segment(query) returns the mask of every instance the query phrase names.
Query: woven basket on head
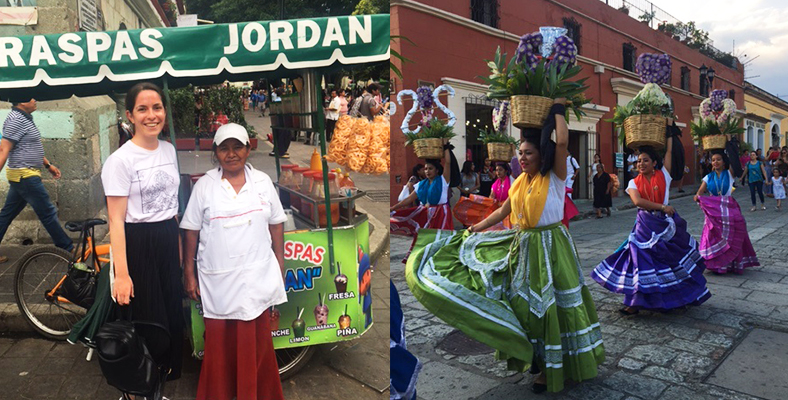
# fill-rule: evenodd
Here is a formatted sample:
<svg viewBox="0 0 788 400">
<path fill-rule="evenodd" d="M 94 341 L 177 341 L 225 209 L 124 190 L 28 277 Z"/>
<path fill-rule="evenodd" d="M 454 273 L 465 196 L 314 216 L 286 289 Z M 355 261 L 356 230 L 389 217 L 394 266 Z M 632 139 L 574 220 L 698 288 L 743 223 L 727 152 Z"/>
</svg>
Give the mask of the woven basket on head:
<svg viewBox="0 0 788 400">
<path fill-rule="evenodd" d="M 664 148 L 666 143 L 666 121 L 665 117 L 648 114 L 632 115 L 624 120 L 624 127 L 627 146 L 632 149 L 636 149 L 642 146 L 651 146 L 657 149 Z"/>
<path fill-rule="evenodd" d="M 726 135 L 713 135 L 709 136 L 704 136 L 702 139 L 703 148 L 706 150 L 717 149 L 724 149 L 726 145 L 727 139 Z"/>
<path fill-rule="evenodd" d="M 513 154 L 512 145 L 507 143 L 494 142 L 492 143 L 487 143 L 488 157 L 491 161 L 503 161 L 507 162 L 511 161 Z"/>
<path fill-rule="evenodd" d="M 421 159 L 439 159 L 443 158 L 444 151 L 443 148 L 443 139 L 439 138 L 429 138 L 425 139 L 418 139 L 413 142 L 414 150 L 417 157 Z"/>
<path fill-rule="evenodd" d="M 554 101 L 550 98 L 538 96 L 518 95 L 511 97 L 510 101 L 511 105 L 511 115 L 513 125 L 520 129 L 527 128 L 542 128 L 552 106 Z"/>
</svg>

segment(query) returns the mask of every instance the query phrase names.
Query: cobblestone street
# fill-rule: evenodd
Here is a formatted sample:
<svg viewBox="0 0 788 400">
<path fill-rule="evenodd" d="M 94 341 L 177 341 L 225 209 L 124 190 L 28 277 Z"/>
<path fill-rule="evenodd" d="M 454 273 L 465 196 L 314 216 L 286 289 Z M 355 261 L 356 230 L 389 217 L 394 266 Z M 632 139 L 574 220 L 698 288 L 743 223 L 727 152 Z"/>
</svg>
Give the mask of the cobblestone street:
<svg viewBox="0 0 788 400">
<path fill-rule="evenodd" d="M 565 398 L 602 400 L 643 399 L 788 399 L 788 388 L 784 382 L 785 361 L 757 357 L 749 348 L 747 336 L 765 335 L 758 345 L 770 342 L 768 338 L 783 337 L 788 330 L 788 256 L 784 228 L 788 222 L 788 212 L 775 212 L 773 199 L 767 199 L 767 211 L 749 212 L 749 191 L 741 188 L 734 193 L 745 214 L 751 238 L 762 267 L 747 269 L 743 275 L 723 275 L 705 274 L 713 297 L 701 306 L 662 314 L 643 311 L 634 316 L 622 316 L 618 311 L 624 296 L 610 293 L 588 277 L 592 268 L 616 249 L 628 235 L 634 223 L 636 210 L 617 211 L 612 217 L 599 220 L 589 219 L 571 223 L 570 231 L 578 248 L 586 282 L 593 295 L 599 315 L 607 357 L 596 379 L 579 384 L 569 383 L 563 393 L 534 395 L 531 391 L 532 375 L 507 372 L 505 363 L 495 361 L 493 350 L 464 337 L 423 308 L 410 293 L 404 278 L 404 264 L 400 263 L 412 240 L 394 235 L 391 241 L 392 278 L 400 291 L 406 321 L 408 347 L 425 363 L 418 382 L 418 398 L 426 400 Z M 690 233 L 699 241 L 705 217 L 689 195 L 671 202 L 688 224 Z M 734 377 L 745 377 L 740 385 L 731 382 L 729 371 L 731 367 Z"/>
</svg>

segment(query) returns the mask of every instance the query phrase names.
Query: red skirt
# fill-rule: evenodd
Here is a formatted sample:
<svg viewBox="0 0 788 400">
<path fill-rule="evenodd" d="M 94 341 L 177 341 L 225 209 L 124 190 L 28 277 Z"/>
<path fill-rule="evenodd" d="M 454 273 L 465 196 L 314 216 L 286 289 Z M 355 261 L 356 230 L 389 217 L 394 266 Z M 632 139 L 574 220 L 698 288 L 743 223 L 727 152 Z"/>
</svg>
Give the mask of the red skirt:
<svg viewBox="0 0 788 400">
<path fill-rule="evenodd" d="M 426 207 L 422 205 L 415 207 L 398 210 L 391 213 L 390 218 L 390 233 L 395 234 L 414 237 L 411 246 L 411 251 L 417 239 L 417 234 L 419 229 L 430 229 L 453 230 L 453 222 L 451 210 L 449 204 L 442 204 L 440 205 Z M 402 262 L 406 263 L 410 250 Z"/>
<path fill-rule="evenodd" d="M 427 207 L 422 205 L 415 207 L 398 210 L 391 213 L 390 220 L 390 233 L 407 236 L 416 236 L 418 230 L 423 228 L 436 229 L 453 230 L 453 223 L 451 209 L 448 203 L 439 205 Z"/>
<path fill-rule="evenodd" d="M 230 400 L 236 398 L 240 400 L 284 400 L 275 353 L 273 346 L 269 322 L 268 310 L 252 321 L 211 319 L 205 317 L 205 354 L 200 375 L 196 400 Z"/>
</svg>

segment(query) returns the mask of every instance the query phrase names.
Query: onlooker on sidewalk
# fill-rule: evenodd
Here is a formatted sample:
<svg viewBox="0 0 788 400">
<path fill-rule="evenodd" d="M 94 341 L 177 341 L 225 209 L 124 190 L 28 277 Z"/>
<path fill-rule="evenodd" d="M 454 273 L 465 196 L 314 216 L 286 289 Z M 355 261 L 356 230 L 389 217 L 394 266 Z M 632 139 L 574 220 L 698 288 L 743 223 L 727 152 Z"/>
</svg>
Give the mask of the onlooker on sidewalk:
<svg viewBox="0 0 788 400">
<path fill-rule="evenodd" d="M 568 152 L 566 160 L 567 166 L 567 174 L 565 180 L 565 184 L 567 189 L 572 189 L 580 167 L 576 159 Z M 571 200 L 572 196 L 571 191 L 568 195 Z"/>
<path fill-rule="evenodd" d="M 340 99 L 337 95 L 337 91 L 331 91 L 331 100 L 326 110 L 326 138 L 327 142 L 331 141 L 336 124 L 339 117 L 339 113 L 341 106 Z"/>
<path fill-rule="evenodd" d="M 601 162 L 597 164 L 596 173 L 593 177 L 593 193 L 594 195 L 593 204 L 596 214 L 596 218 L 602 218 L 601 212 L 603 208 L 607 216 L 611 216 L 610 208 L 612 207 L 612 201 L 613 183 L 610 177 L 610 175 L 605 172 L 605 166 Z"/>
<path fill-rule="evenodd" d="M 340 100 L 340 108 L 339 112 L 340 116 L 348 115 L 348 100 L 345 95 L 345 90 L 340 88 L 337 92 Z"/>
<path fill-rule="evenodd" d="M 273 128 L 273 133 L 276 137 L 276 150 L 270 152 L 268 156 L 275 156 L 277 151 L 280 158 L 288 159 L 289 155 L 288 151 L 292 138 L 291 132 L 285 128 L 285 117 L 278 114 L 276 124 L 271 124 L 277 128 Z M 281 96 L 285 93 L 281 87 L 275 89 L 271 94 L 271 102 L 276 103 L 281 102 Z"/>
<path fill-rule="evenodd" d="M 268 98 L 266 94 L 266 90 L 261 90 L 259 97 L 260 106 L 261 112 L 261 116 L 265 117 L 265 114 Z"/>
<path fill-rule="evenodd" d="M 377 102 L 374 97 L 380 95 L 380 85 L 376 83 L 371 83 L 363 94 L 360 101 L 359 112 L 362 116 L 368 118 L 370 121 L 374 119 L 384 107 L 384 105 Z"/>
<path fill-rule="evenodd" d="M 41 166 L 45 169 L 56 179 L 60 179 L 61 171 L 49 162 L 45 156 L 40 133 L 34 122 L 31 114 L 38 108 L 35 98 L 28 101 L 13 103 L 13 108 L 4 122 L 0 144 L 0 170 L 8 161 L 7 176 L 10 185 L 5 203 L 0 211 L 0 243 L 11 223 L 29 202 L 56 246 L 69 251 L 73 250 L 73 243 L 61 226 L 57 215 L 57 211 L 42 183 L 41 176 Z M 0 256 L 0 264 L 8 261 L 8 256 Z"/>
</svg>

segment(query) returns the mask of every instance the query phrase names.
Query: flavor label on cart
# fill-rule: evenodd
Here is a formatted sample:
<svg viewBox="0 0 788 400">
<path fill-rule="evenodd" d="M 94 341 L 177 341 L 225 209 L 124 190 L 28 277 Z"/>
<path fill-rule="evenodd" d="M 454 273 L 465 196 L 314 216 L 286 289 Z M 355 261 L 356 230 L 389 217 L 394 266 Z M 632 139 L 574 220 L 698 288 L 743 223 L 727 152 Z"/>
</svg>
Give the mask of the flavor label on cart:
<svg viewBox="0 0 788 400">
<path fill-rule="evenodd" d="M 288 301 L 267 310 L 274 348 L 280 349 L 331 343 L 357 338 L 372 326 L 371 266 L 369 262 L 369 224 L 365 221 L 353 227 L 338 227 L 333 232 L 333 242 L 335 262 L 333 268 L 329 260 L 327 231 L 323 230 L 306 232 L 285 232 L 284 282 Z M 193 307 L 192 320 L 194 326 L 192 332 L 196 351 L 202 351 L 203 337 L 201 308 Z"/>
<path fill-rule="evenodd" d="M 333 293 L 329 294 L 328 299 L 333 301 L 336 300 L 342 300 L 356 298 L 355 293 L 351 291 L 352 292 L 338 293 Z"/>
</svg>

